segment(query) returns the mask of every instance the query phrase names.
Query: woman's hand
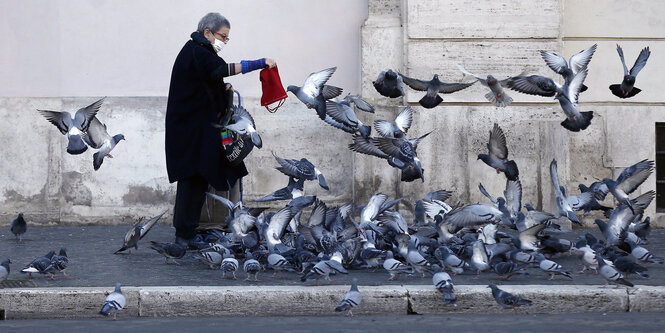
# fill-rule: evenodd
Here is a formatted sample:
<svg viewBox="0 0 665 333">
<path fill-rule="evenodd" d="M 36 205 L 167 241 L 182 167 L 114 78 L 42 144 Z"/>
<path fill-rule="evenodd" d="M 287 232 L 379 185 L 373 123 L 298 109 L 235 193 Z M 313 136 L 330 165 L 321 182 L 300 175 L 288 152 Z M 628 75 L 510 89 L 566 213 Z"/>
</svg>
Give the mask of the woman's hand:
<svg viewBox="0 0 665 333">
<path fill-rule="evenodd" d="M 229 91 L 234 91 L 232 85 L 230 83 L 226 83 L 225 86 L 225 90 L 227 91 L 231 90 Z"/>
<path fill-rule="evenodd" d="M 273 59 L 269 58 L 265 58 L 265 62 L 269 69 L 270 68 L 274 68 L 276 66 L 276 62 Z"/>
</svg>

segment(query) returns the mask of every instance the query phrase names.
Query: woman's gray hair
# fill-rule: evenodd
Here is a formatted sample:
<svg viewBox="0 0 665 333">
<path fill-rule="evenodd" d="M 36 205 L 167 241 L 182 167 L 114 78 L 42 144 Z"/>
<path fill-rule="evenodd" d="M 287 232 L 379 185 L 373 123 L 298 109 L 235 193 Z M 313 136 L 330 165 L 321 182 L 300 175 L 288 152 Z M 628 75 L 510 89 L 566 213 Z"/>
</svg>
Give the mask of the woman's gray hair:
<svg viewBox="0 0 665 333">
<path fill-rule="evenodd" d="M 214 33 L 225 27 L 230 29 L 230 22 L 225 17 L 218 13 L 212 12 L 205 15 L 199 22 L 197 32 L 203 32 L 207 29 Z"/>
</svg>

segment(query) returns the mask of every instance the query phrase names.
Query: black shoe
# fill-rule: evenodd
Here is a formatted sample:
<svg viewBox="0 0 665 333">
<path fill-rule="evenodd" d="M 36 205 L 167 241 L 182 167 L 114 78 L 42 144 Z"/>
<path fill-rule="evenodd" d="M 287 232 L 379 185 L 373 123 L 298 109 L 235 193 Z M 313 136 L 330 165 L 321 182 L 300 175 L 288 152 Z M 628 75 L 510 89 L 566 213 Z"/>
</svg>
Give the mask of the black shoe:
<svg viewBox="0 0 665 333">
<path fill-rule="evenodd" d="M 184 247 L 191 250 L 191 249 L 195 249 L 197 248 L 192 245 L 194 245 L 193 242 L 194 239 L 187 239 L 180 237 L 176 236 L 175 243 Z"/>
</svg>

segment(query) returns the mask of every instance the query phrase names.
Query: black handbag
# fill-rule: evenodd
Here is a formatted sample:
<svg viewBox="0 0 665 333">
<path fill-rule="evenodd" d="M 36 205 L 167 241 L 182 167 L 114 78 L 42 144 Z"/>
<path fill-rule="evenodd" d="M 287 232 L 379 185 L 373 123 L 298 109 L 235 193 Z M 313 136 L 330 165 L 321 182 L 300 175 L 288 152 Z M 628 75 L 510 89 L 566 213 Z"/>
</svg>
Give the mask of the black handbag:
<svg viewBox="0 0 665 333">
<path fill-rule="evenodd" d="M 250 137 L 243 137 L 232 131 L 225 129 L 224 126 L 235 123 L 233 121 L 233 114 L 240 108 L 242 108 L 242 101 L 239 92 L 234 90 L 238 97 L 238 105 L 233 105 L 233 91 L 229 90 L 228 93 L 228 104 L 226 112 L 218 124 L 222 126 L 220 133 L 222 145 L 222 151 L 228 165 L 232 166 L 236 166 L 241 163 L 244 159 L 252 150 L 254 146 Z"/>
</svg>

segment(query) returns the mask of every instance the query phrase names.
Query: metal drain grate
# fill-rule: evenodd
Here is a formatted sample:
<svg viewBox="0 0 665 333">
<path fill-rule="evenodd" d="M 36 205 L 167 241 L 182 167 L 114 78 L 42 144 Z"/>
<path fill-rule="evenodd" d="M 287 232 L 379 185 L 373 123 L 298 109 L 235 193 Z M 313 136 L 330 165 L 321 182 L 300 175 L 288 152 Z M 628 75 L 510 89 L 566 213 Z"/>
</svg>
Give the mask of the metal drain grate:
<svg viewBox="0 0 665 333">
<path fill-rule="evenodd" d="M 31 288 L 36 287 L 36 285 L 33 281 L 25 280 L 7 280 L 0 282 L 0 288 Z"/>
</svg>

